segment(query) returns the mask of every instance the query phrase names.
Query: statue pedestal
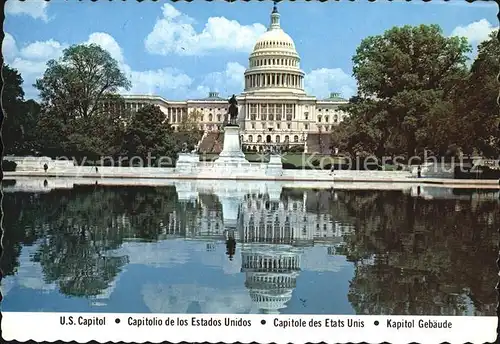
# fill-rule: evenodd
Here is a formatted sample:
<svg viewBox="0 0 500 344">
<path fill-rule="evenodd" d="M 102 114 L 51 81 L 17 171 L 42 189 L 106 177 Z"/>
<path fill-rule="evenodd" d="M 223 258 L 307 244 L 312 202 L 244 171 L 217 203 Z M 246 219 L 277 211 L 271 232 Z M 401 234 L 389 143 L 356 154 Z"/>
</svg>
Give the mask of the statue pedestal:
<svg viewBox="0 0 500 344">
<path fill-rule="evenodd" d="M 283 175 L 283 171 L 281 155 L 277 154 L 271 154 L 270 157 L 269 163 L 267 164 L 266 175 L 271 176 L 281 176 Z"/>
<path fill-rule="evenodd" d="M 195 153 L 179 153 L 178 160 L 176 161 L 176 165 L 175 172 L 178 173 L 188 174 L 191 173 L 196 172 L 199 164 L 199 155 Z"/>
<path fill-rule="evenodd" d="M 241 149 L 239 131 L 239 126 L 235 125 L 229 125 L 224 128 L 224 144 L 222 152 L 219 154 L 219 158 L 214 161 L 215 166 L 239 167 L 240 166 L 249 166 L 250 163 L 246 160 L 245 156 Z"/>
</svg>

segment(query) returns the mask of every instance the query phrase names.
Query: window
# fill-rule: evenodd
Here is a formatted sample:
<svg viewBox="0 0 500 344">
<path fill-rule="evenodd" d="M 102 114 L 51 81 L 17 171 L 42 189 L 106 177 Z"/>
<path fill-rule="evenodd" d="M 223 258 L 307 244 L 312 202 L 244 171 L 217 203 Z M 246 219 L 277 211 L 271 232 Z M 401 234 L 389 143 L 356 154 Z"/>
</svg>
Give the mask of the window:
<svg viewBox="0 0 500 344">
<path fill-rule="evenodd" d="M 262 104 L 261 107 L 261 114 L 267 114 L 268 110 L 268 108 L 267 104 Z"/>
<path fill-rule="evenodd" d="M 304 127 L 305 130 L 308 130 L 309 128 L 308 124 L 305 124 Z"/>
<path fill-rule="evenodd" d="M 304 113 L 305 117 L 305 120 L 308 120 L 309 118 L 309 113 L 307 112 Z"/>
<path fill-rule="evenodd" d="M 329 122 L 329 116 L 325 116 L 325 122 Z"/>
<path fill-rule="evenodd" d="M 253 141 L 253 137 L 254 136 L 250 135 L 248 137 L 248 142 L 252 143 Z"/>
<path fill-rule="evenodd" d="M 291 123 L 287 123 L 287 129 L 291 129 Z"/>
<path fill-rule="evenodd" d="M 212 114 L 208 114 L 210 115 L 208 116 L 210 123 L 213 119 L 213 118 Z"/>
<path fill-rule="evenodd" d="M 281 125 L 280 127 L 280 123 L 277 123 L 276 126 L 277 129 L 280 129 Z"/>
<path fill-rule="evenodd" d="M 294 135 L 294 142 L 297 143 L 299 142 L 299 138 L 298 135 Z"/>
<path fill-rule="evenodd" d="M 320 116 L 322 115 L 318 116 L 318 122 L 320 123 L 322 120 L 322 116 Z"/>
<path fill-rule="evenodd" d="M 253 129 L 255 129 L 255 123 L 251 123 L 252 130 Z"/>
<path fill-rule="evenodd" d="M 259 135 L 257 137 L 257 142 L 260 142 L 258 143 L 262 142 L 262 137 L 263 136 Z"/>
<path fill-rule="evenodd" d="M 285 142 L 288 143 L 289 141 L 289 136 L 287 135 L 285 135 Z"/>
<path fill-rule="evenodd" d="M 336 115 L 334 115 L 334 122 L 337 123 L 338 121 L 338 116 Z"/>
<path fill-rule="evenodd" d="M 217 116 L 217 121 L 220 122 L 221 120 L 221 116 L 219 113 Z"/>
<path fill-rule="evenodd" d="M 280 143 L 280 136 L 278 136 L 280 135 L 276 136 L 276 143 Z"/>
</svg>

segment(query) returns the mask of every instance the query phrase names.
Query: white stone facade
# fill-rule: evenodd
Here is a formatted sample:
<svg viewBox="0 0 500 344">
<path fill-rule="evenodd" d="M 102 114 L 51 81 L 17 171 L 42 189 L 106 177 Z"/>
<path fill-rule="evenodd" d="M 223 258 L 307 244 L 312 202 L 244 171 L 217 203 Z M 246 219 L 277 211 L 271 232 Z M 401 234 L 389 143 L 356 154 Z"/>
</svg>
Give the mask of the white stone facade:
<svg viewBox="0 0 500 344">
<path fill-rule="evenodd" d="M 239 108 L 239 121 L 242 132 L 242 144 L 248 148 L 253 149 L 268 143 L 281 144 L 288 142 L 288 146 L 304 146 L 309 134 L 329 133 L 348 115 L 338 107 L 349 102 L 336 93 L 331 93 L 329 98 L 321 100 L 304 92 L 304 73 L 300 68 L 300 57 L 290 36 L 283 31 L 280 24 L 280 16 L 275 5 L 271 16 L 271 22 L 268 30 L 258 39 L 250 56 L 248 67 L 244 74 L 245 82 L 244 92 L 237 96 Z M 222 129 L 228 106 L 228 98 L 221 98 L 217 92 L 211 92 L 207 98 L 182 101 L 171 101 L 158 96 L 125 95 L 126 106 L 133 111 L 147 104 L 154 104 L 160 107 L 173 127 L 177 129 L 182 118 L 195 111 L 202 114 L 198 120 L 200 128 L 205 131 L 218 131 Z"/>
</svg>

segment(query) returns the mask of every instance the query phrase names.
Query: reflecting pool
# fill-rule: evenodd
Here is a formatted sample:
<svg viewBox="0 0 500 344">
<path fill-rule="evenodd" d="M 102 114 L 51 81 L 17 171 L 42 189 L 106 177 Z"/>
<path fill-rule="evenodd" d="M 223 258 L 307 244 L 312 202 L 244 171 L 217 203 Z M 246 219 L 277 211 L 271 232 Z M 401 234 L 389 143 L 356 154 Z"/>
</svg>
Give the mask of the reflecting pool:
<svg viewBox="0 0 500 344">
<path fill-rule="evenodd" d="M 1 264 L 4 275 L 1 285 L 4 297 L 2 311 L 205 313 L 358 314 L 429 315 L 494 315 L 497 303 L 496 285 L 500 213 L 499 190 L 465 190 L 425 187 L 396 190 L 300 189 L 271 183 L 239 183 L 228 181 L 208 185 L 184 182 L 169 186 L 73 185 L 67 188 L 37 189 L 16 188 L 14 183 L 4 184 L 4 253 Z"/>
</svg>

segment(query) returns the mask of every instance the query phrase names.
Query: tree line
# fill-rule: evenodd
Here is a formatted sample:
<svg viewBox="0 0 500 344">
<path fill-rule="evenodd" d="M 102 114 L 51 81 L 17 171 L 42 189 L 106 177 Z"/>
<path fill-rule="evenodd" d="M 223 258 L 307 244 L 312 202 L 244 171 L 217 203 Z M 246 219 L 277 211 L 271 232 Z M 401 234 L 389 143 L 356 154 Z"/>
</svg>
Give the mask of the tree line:
<svg viewBox="0 0 500 344">
<path fill-rule="evenodd" d="M 440 27 L 436 25 L 394 27 L 381 35 L 369 37 L 362 41 L 353 58 L 353 75 L 357 80 L 358 92 L 345 108 L 351 115 L 332 132 L 332 143 L 343 155 L 402 156 L 421 156 L 426 152 L 438 156 L 449 156 L 477 154 L 495 158 L 500 152 L 499 122 L 500 118 L 497 104 L 498 88 L 496 77 L 500 69 L 500 44 L 494 31 L 478 48 L 478 54 L 472 64 L 467 64 L 471 47 L 465 38 L 444 36 Z M 60 59 L 48 61 L 45 73 L 34 85 L 39 92 L 39 102 L 24 99 L 23 80 L 19 72 L 9 66 L 3 65 L 5 87 L 2 99 L 6 116 L 3 128 L 3 140 L 6 154 L 25 155 L 67 156 L 90 159 L 105 156 L 117 158 L 123 156 L 167 156 L 175 158 L 185 142 L 192 148 L 203 135 L 196 124 L 199 113 L 185 119 L 176 133 L 159 108 L 153 105 L 144 107 L 137 112 L 128 110 L 118 92 L 130 89 L 131 84 L 109 53 L 95 44 L 70 46 Z M 122 106 L 102 106 L 111 102 Z"/>
<path fill-rule="evenodd" d="M 344 232 L 341 246 L 334 251 L 353 264 L 354 272 L 349 284 L 348 299 L 357 314 L 434 315 L 466 314 L 471 305 L 465 298 L 467 294 L 473 303 L 474 315 L 495 315 L 497 301 L 494 277 L 498 269 L 495 263 L 498 253 L 500 214 L 497 201 L 470 190 L 454 190 L 459 199 L 440 199 L 428 200 L 397 191 L 338 190 L 335 195 L 328 190 L 283 189 L 279 203 L 303 199 L 306 192 L 306 212 L 318 216 L 329 214 L 345 228 L 355 228 Z M 4 277 L 15 275 L 20 264 L 19 258 L 23 246 L 39 244 L 31 260 L 41 264 L 44 279 L 49 283 L 56 283 L 62 295 L 87 296 L 100 294 L 116 277 L 119 271 L 128 263 L 127 256 L 109 255 L 109 251 L 119 249 L 130 237 L 152 243 L 166 236 L 192 238 L 198 235 L 199 223 L 205 215 L 205 207 L 221 216 L 221 202 L 214 194 L 200 194 L 200 202 L 184 202 L 179 200 L 174 187 L 145 187 L 99 186 L 95 185 L 56 190 L 33 197 L 32 193 L 6 192 L 4 204 L 5 212 L 3 246 L 5 248 L 0 265 Z M 176 226 L 168 225 L 174 212 L 177 217 Z"/>
<path fill-rule="evenodd" d="M 333 145 L 343 153 L 353 156 L 360 155 L 409 157 L 414 156 L 432 155 L 440 157 L 476 154 L 496 158 L 500 152 L 499 108 L 497 104 L 498 88 L 496 77 L 500 70 L 500 44 L 497 37 L 498 31 L 490 34 L 489 39 L 479 44 L 477 57 L 470 65 L 468 55 L 472 50 L 466 38 L 444 36 L 440 27 L 436 25 L 394 27 L 381 35 L 366 38 L 362 41 L 353 58 L 353 73 L 358 85 L 358 92 L 346 107 L 351 116 L 338 126 L 333 133 Z"/>
<path fill-rule="evenodd" d="M 130 82 L 119 68 L 118 64 L 107 51 L 94 44 L 88 45 L 75 45 L 65 49 L 60 60 L 50 60 L 42 77 L 33 85 L 39 92 L 39 102 L 24 99 L 23 80 L 19 72 L 7 65 L 3 65 L 3 73 L 6 87 L 3 96 L 4 109 L 6 114 L 3 129 L 4 152 L 8 155 L 40 155 L 52 157 L 70 157 L 80 161 L 98 160 L 102 157 L 118 158 L 135 156 L 143 159 L 165 157 L 175 159 L 185 142 L 192 150 L 202 136 L 194 118 L 198 114 L 191 114 L 180 123 L 179 130 L 175 131 L 160 108 L 154 105 L 147 105 L 137 111 L 133 111 L 126 108 L 124 99 L 117 92 L 130 89 Z"/>
</svg>

